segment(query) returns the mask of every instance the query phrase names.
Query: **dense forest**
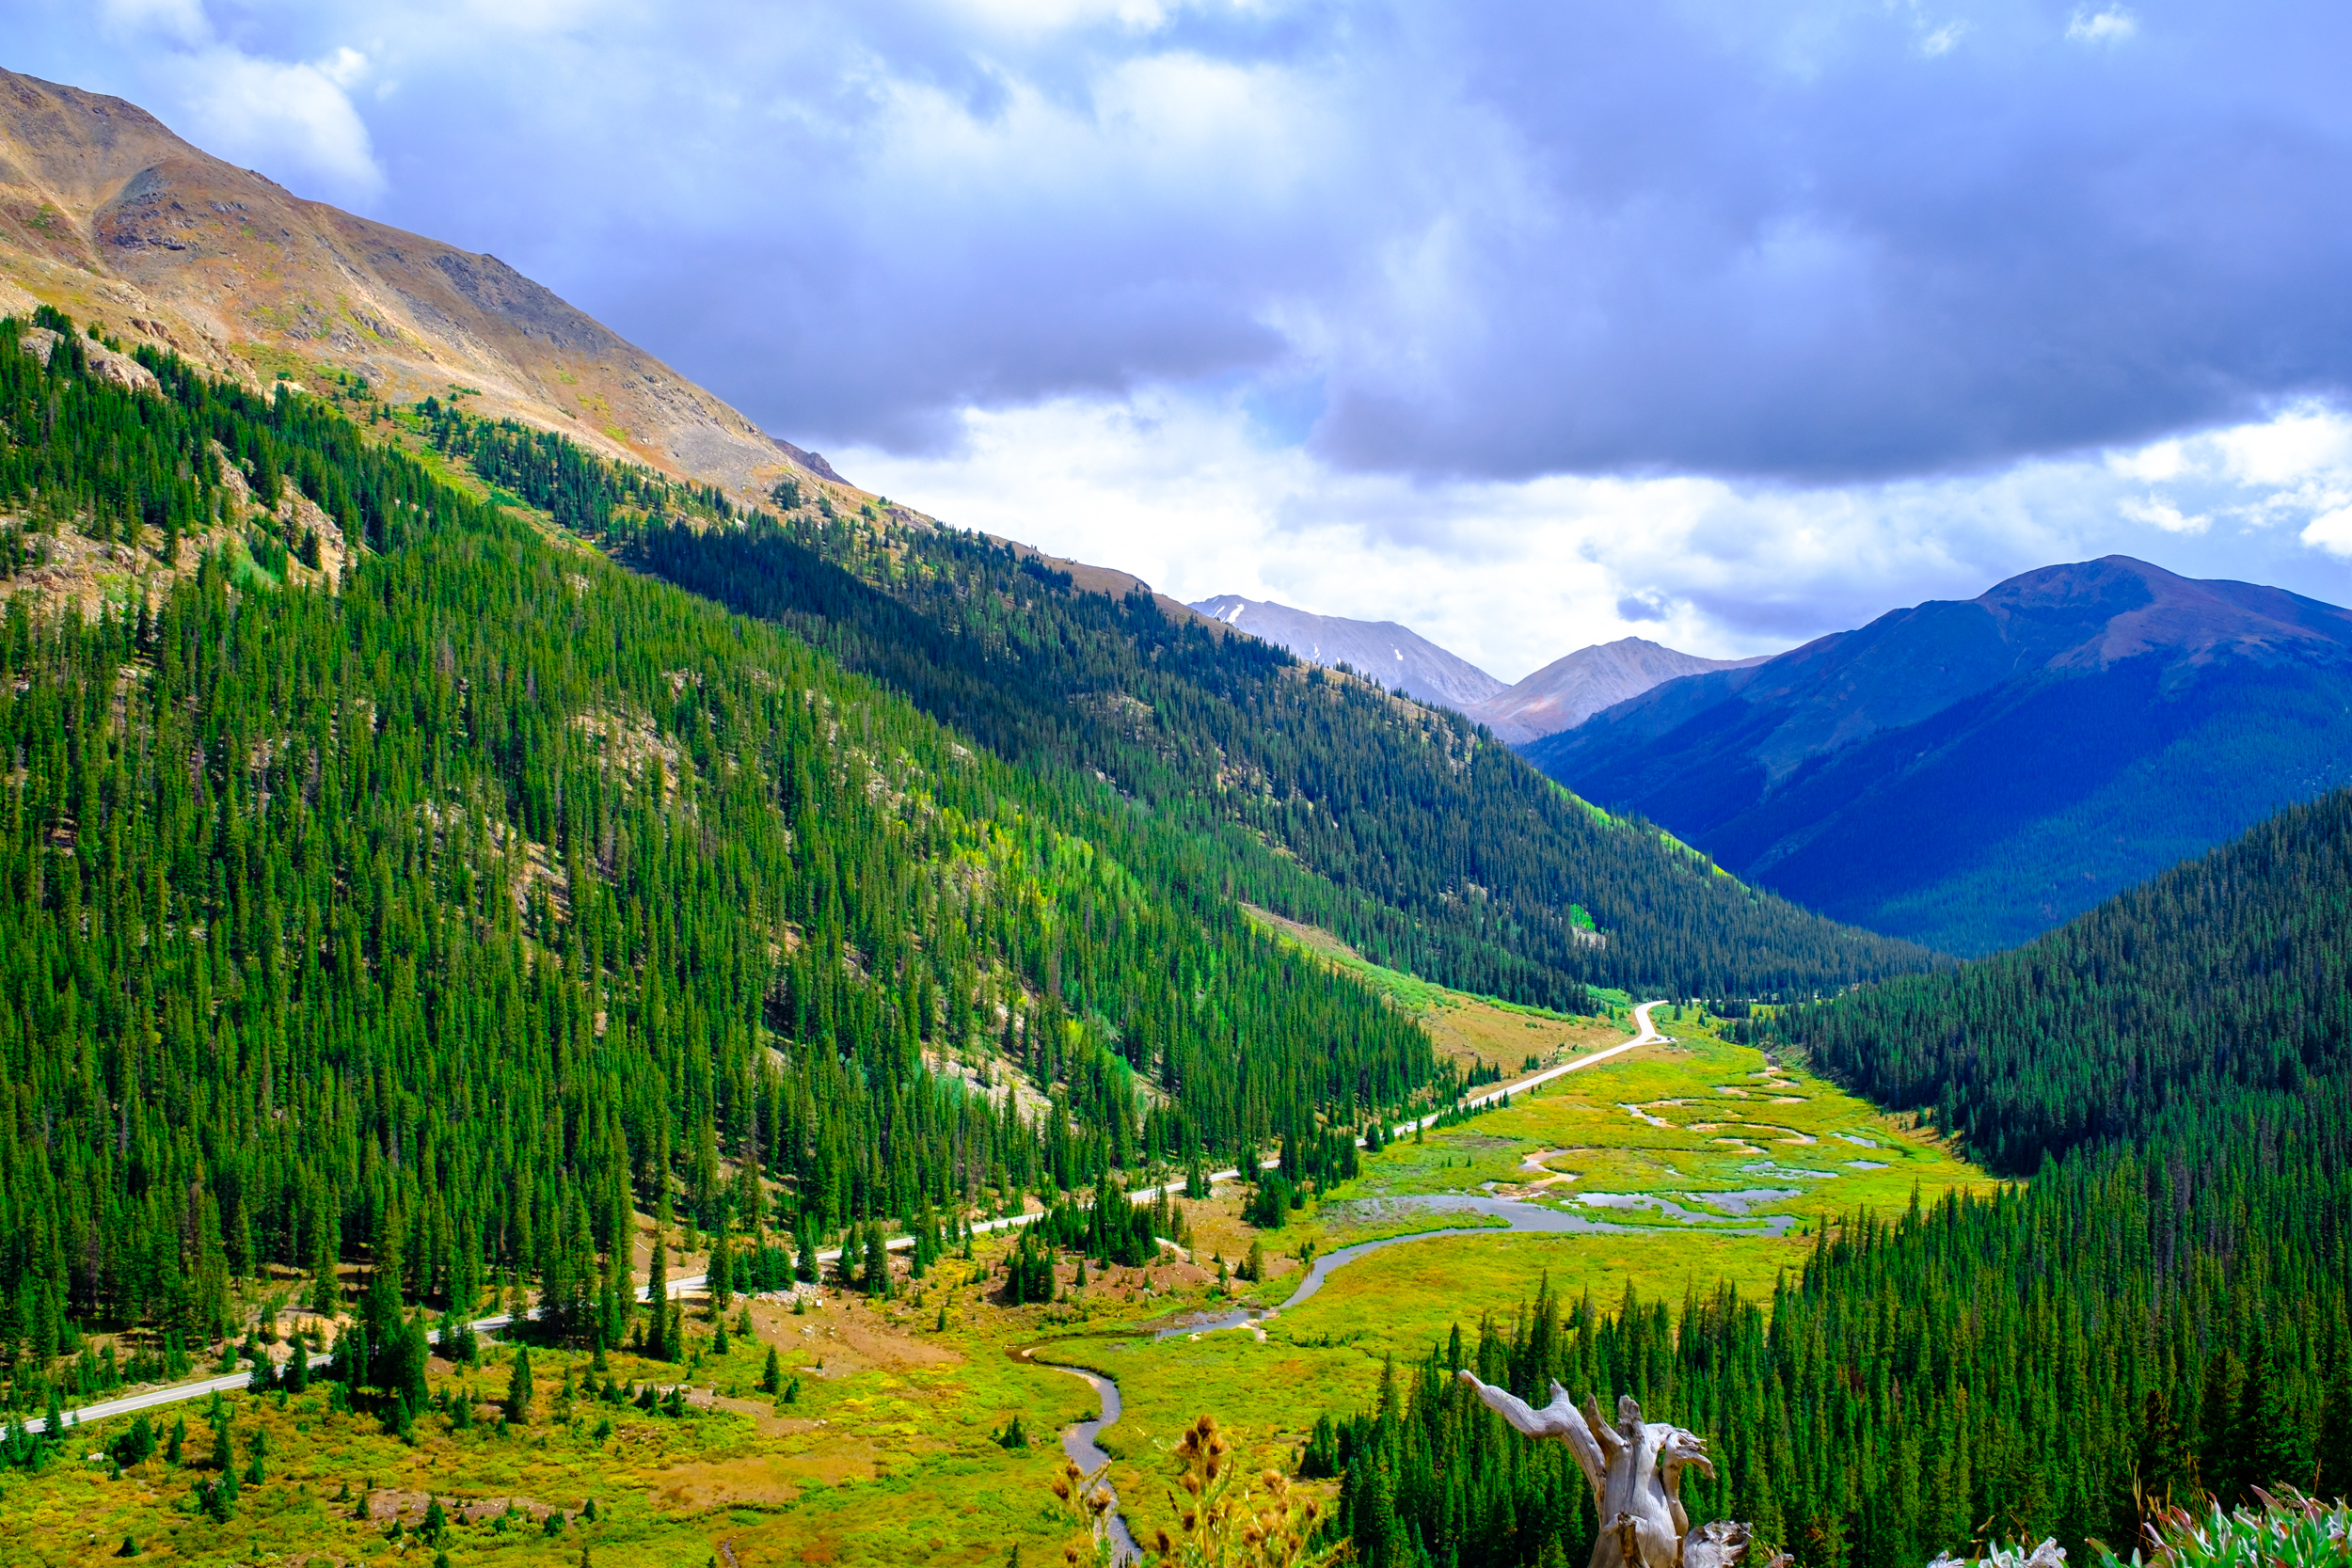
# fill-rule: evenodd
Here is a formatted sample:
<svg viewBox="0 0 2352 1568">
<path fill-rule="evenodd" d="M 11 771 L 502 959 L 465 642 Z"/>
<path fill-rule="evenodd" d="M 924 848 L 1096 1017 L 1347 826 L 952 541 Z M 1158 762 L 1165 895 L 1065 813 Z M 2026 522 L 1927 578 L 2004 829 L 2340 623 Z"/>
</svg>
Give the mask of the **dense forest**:
<svg viewBox="0 0 2352 1568">
<path fill-rule="evenodd" d="M 2228 846 L 2173 868 L 2030 944 L 1931 981 L 1899 980 L 1793 1017 L 1789 1024 L 1820 1063 L 1883 1105 L 1930 1110 L 1993 1168 L 2027 1176 L 2047 1157 L 2092 1142 L 2142 1136 L 2175 1111 L 2263 1094 L 2296 1095 L 2309 1081 L 2334 1082 L 2352 1074 L 2352 790 L 2279 813 Z"/>
<path fill-rule="evenodd" d="M 341 1265 L 363 1265 L 408 1300 L 470 1307 L 494 1283 L 543 1290 L 551 1333 L 616 1340 L 628 1313 L 633 1213 L 678 1207 L 686 1227 L 771 1228 L 797 1244 L 885 1215 L 930 1228 L 934 1212 L 1097 1185 L 1107 1172 L 1230 1156 L 1448 1089 L 1421 1030 L 1358 987 L 1251 930 L 1178 831 L 1003 763 L 789 635 L 625 570 L 471 496 L 311 398 L 222 384 L 146 348 L 161 396 L 96 377 L 63 319 L 46 366 L 0 321 L 0 503 L 42 531 L 78 526 L 181 568 L 166 591 L 91 619 L 12 594 L 0 633 L 0 1354 L 16 1407 L 40 1409 L 80 1326 L 140 1324 L 193 1341 L 226 1328 L 237 1282 L 288 1269 L 331 1306 Z M 257 495 L 292 483 L 365 543 L 334 590 L 294 588 L 263 569 L 265 515 L 242 511 L 230 469 Z M 1122 825 L 1114 843 L 1071 832 L 1076 821 Z"/>
<path fill-rule="evenodd" d="M 1676 994 L 1815 994 L 1864 978 L 1929 967 L 1925 950 L 1822 920 L 1772 895 L 1746 888 L 1648 832 L 1593 813 L 1464 718 L 1302 663 L 1277 646 L 1168 616 L 1150 595 L 1080 592 L 1066 573 L 1006 546 L 862 501 L 854 513 L 821 486 L 788 483 L 737 528 L 715 528 L 644 500 L 641 477 L 593 458 L 561 437 L 434 410 L 436 445 L 636 564 L 746 612 L 775 621 L 1025 768 L 1110 779 L 1134 806 L 1200 838 L 1222 890 L 1340 934 L 1375 961 L 1469 990 L 1569 1010 L 1589 1010 L 1584 987 L 1661 988 Z"/>
<path fill-rule="evenodd" d="M 1595 1529 L 1589 1495 L 1566 1458 L 1512 1434 L 1444 1374 L 1463 1364 L 1534 1398 L 1548 1377 L 1607 1401 L 1621 1391 L 1710 1439 L 1720 1482 L 1691 1485 L 1694 1516 L 1740 1516 L 1809 1565 L 1906 1568 L 1987 1537 L 2129 1543 L 2157 1502 L 2288 1484 L 2331 1496 L 2352 1490 L 2352 1073 L 2344 971 L 2352 888 L 2352 792 L 2296 808 L 2017 951 L 1953 974 L 1866 989 L 1787 1019 L 1788 1036 L 1862 1087 L 1943 1116 L 1988 1161 L 2034 1173 L 2029 1187 L 1889 1216 L 1853 1215 L 1767 1304 L 1697 1295 L 1680 1305 L 1537 1301 L 1519 1320 L 1447 1346 L 1374 1411 L 1320 1431 L 1311 1461 L 1345 1478 L 1345 1524 L 1369 1564 L 1519 1564 L 1581 1558 Z"/>
</svg>

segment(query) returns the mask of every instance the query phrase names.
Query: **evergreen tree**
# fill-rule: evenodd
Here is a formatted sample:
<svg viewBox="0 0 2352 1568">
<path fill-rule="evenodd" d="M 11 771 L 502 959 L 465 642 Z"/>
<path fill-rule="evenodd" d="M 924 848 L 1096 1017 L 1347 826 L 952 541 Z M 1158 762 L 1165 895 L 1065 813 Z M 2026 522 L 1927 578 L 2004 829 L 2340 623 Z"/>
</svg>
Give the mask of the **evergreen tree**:
<svg viewBox="0 0 2352 1568">
<path fill-rule="evenodd" d="M 515 1423 L 524 1423 L 529 1420 L 532 1393 L 532 1372 L 528 1346 L 518 1347 L 510 1374 L 509 1385 L 501 1408 L 506 1420 Z"/>
</svg>

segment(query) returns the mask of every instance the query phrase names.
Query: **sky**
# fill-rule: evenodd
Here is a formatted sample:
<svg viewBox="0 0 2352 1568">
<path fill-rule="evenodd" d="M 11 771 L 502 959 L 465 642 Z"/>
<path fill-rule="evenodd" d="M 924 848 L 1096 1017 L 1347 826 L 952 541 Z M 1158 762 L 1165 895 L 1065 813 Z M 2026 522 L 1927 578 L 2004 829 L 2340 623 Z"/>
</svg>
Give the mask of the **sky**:
<svg viewBox="0 0 2352 1568">
<path fill-rule="evenodd" d="M 1772 651 L 1930 597 L 1969 597 L 2019 570 L 2113 552 L 2352 604 L 2352 13 L 2340 4 L 2096 4 L 1228 0 L 706 0 L 672 7 L 628 0 L 0 0 L 0 65 L 137 101 L 196 144 L 310 195 L 513 263 L 861 483 L 943 518 L 1133 571 L 1188 601 L 1234 591 L 1330 614 L 1401 621 L 1508 680 L 1584 644 L 1633 634 L 1713 656 Z"/>
</svg>

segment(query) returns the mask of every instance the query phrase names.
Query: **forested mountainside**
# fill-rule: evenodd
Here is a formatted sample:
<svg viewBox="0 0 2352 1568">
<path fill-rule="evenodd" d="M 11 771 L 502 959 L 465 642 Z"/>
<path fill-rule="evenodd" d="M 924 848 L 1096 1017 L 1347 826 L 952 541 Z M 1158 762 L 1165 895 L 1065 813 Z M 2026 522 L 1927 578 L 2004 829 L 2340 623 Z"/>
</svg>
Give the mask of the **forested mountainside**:
<svg viewBox="0 0 2352 1568">
<path fill-rule="evenodd" d="M 2188 579 L 2122 556 L 2026 572 L 1969 601 L 1922 603 L 1757 665 L 1674 680 L 1527 749 L 1554 778 L 1600 803 L 1647 816 L 1740 875 L 1836 917 L 1973 957 L 2020 944 L 2173 864 L 2233 838 L 2281 807 L 2352 783 L 2352 611 L 2261 584 Z"/>
<path fill-rule="evenodd" d="M 1459 717 L 1303 664 L 1277 647 L 1168 617 L 1142 593 L 1120 599 L 1073 590 L 1064 574 L 984 538 L 881 513 L 843 517 L 823 491 L 779 486 L 780 519 L 757 513 L 741 528 L 715 529 L 661 517 L 635 523 L 622 492 L 628 476 L 557 437 L 435 409 L 436 443 L 571 527 L 612 544 L 629 561 L 739 610 L 780 622 L 1016 764 L 1101 775 L 1132 800 L 1137 816 L 1193 839 L 1226 892 L 1332 930 L 1379 963 L 1512 1000 L 1584 1011 L 1586 985 L 1656 987 L 1689 994 L 1815 994 L 1861 978 L 1928 967 L 1926 951 L 1835 924 L 1731 879 L 1654 835 L 1593 813 Z"/>
<path fill-rule="evenodd" d="M 1174 827 L 1123 815 L 969 747 L 912 705 L 783 633 L 612 565 L 469 496 L 312 398 L 218 383 L 148 347 L 149 392 L 94 375 L 71 322 L 47 317 L 63 335 L 44 363 L 0 320 L 0 497 L 8 570 L 40 561 L 60 530 L 86 530 L 157 566 L 186 531 L 246 531 L 237 544 L 186 560 L 159 598 L 89 620 L 8 597 L 0 644 L 0 1344 L 18 1405 L 33 1404 L 69 1319 L 217 1331 L 233 1278 L 273 1261 L 329 1281 L 339 1259 L 392 1270 L 411 1299 L 469 1307 L 491 1277 L 543 1287 L 556 1333 L 612 1337 L 626 1309 L 632 1213 L 681 1202 L 695 1223 L 824 1233 L 854 1221 L 1072 1185 L 1203 1148 L 1228 1152 L 1405 1101 L 1436 1072 L 1426 1037 L 1366 992 L 1251 931 Z M 297 545 L 244 500 L 293 485 L 368 546 L 332 591 L 291 587 L 266 567 Z M 1077 818 L 1119 827 L 1110 841 L 1068 832 Z M 669 505 L 701 504 L 679 486 L 645 481 Z M 1039 1092 L 1015 1102 L 1008 1068 Z"/>
<path fill-rule="evenodd" d="M 2270 818 L 2240 840 L 2116 899 L 2018 952 L 1949 974 L 1868 988 L 1796 1015 L 1792 1037 L 1871 1093 L 1945 1116 L 1988 1161 L 2034 1174 L 2028 1187 L 1888 1216 L 1853 1215 L 1767 1304 L 1694 1294 L 1679 1305 L 1537 1302 L 1519 1321 L 1443 1348 L 1378 1411 L 1318 1433 L 1315 1462 L 1347 1478 L 1342 1517 L 1368 1563 L 1536 1564 L 1548 1530 L 1565 1528 L 1565 1561 L 1591 1547 L 1590 1494 L 1564 1453 L 1510 1433 L 1445 1372 L 1465 1364 L 1533 1399 L 1551 1376 L 1579 1392 L 1636 1394 L 1649 1418 L 1682 1422 L 1709 1438 L 1720 1482 L 1685 1482 L 1693 1518 L 1741 1517 L 1807 1565 L 1907 1568 L 1988 1538 L 2127 1543 L 2160 1502 L 2291 1485 L 2328 1497 L 2352 1491 L 2352 1059 L 2344 965 L 2352 917 L 2352 792 Z"/>
<path fill-rule="evenodd" d="M 2046 1158 L 2087 1145 L 2145 1138 L 2202 1108 L 2329 1091 L 2352 1078 L 2352 791 L 2341 791 L 2271 817 L 2236 841 L 2169 871 L 2030 944 L 1928 981 L 1897 980 L 1799 1015 L 1792 1026 L 1817 1061 L 1883 1105 L 1928 1110 L 1992 1168 L 2030 1176 Z"/>
</svg>

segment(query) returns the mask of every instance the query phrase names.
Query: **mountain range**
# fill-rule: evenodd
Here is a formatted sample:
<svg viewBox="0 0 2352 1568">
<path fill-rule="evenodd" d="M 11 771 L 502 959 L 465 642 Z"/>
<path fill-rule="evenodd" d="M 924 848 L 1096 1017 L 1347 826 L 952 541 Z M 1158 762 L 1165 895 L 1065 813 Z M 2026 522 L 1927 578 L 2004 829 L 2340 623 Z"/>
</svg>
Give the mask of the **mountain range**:
<svg viewBox="0 0 2352 1568">
<path fill-rule="evenodd" d="M 1374 682 L 1329 676 L 1153 591 L 1133 574 L 957 530 L 848 485 L 822 457 L 773 436 L 535 283 L 491 259 L 304 200 L 187 145 L 134 104 L 10 73 L 0 91 L 0 315 L 51 313 L 18 329 L 47 368 L 62 331 L 74 349 L 54 374 L 146 376 L 145 393 L 221 401 L 231 386 L 273 407 L 246 439 L 312 451 L 299 475 L 241 451 L 224 471 L 278 510 L 191 510 L 167 479 L 185 456 L 140 458 L 149 499 L 61 533 L 35 515 L 0 518 L 1 545 L 30 559 L 9 592 L 81 598 L 87 613 L 168 594 L 223 550 L 265 580 L 329 587 L 352 571 L 336 551 L 392 555 L 413 544 L 415 513 L 380 513 L 342 475 L 348 441 L 426 455 L 485 493 L 698 595 L 785 625 L 842 666 L 882 682 L 974 744 L 1047 778 L 1061 832 L 1097 844 L 1126 834 L 1128 809 L 1182 831 L 1202 867 L 1155 869 L 1157 903 L 1194 884 L 1329 927 L 1381 963 L 1517 1002 L 1588 1009 L 1590 986 L 1667 986 L 1681 995 L 1806 991 L 1931 963 L 1924 950 L 1831 923 L 1714 875 L 1681 848 L 1589 812 L 1505 749 Z M 223 378 L 198 396 L 194 372 Z"/>
<path fill-rule="evenodd" d="M 1738 874 L 1841 919 L 1963 953 L 2019 942 L 2134 880 L 2344 776 L 2342 612 L 2275 590 L 2186 582 L 2136 562 L 2110 561 L 2027 574 L 1967 605 L 1925 605 L 1763 662 L 1706 661 L 1636 638 L 1576 651 L 1512 687 L 1395 623 L 1361 623 L 1229 594 L 1190 608 L 1150 594 L 1169 622 L 1246 630 L 1320 664 L 1348 664 L 1380 683 L 1484 722 L 1571 788 L 1652 819 Z M 509 419 L 562 436 L 585 454 L 761 501 L 788 479 L 803 502 L 918 537 L 938 525 L 852 488 L 820 456 L 779 439 L 540 285 L 490 258 L 310 202 L 192 147 L 132 103 L 0 71 L 0 312 L 61 306 L 129 350 L 150 345 L 255 388 L 315 387 L 356 414 L 434 394 L 479 420 Z M 1009 546 L 1034 575 L 1119 601 L 1150 590 L 1139 578 Z M 1430 879 L 1431 896 L 1487 881 L 1466 868 Z M 869 582 L 859 549 L 828 543 L 824 555 Z"/>
<path fill-rule="evenodd" d="M 1465 707 L 1467 715 L 1487 724 L 1502 740 L 1518 746 L 1581 724 L 1593 714 L 1635 697 L 1669 680 L 1713 671 L 1742 668 L 1764 661 L 1766 655 L 1740 660 L 1715 660 L 1683 653 L 1644 639 L 1629 637 L 1580 649 L 1539 669 L 1513 686 Z"/>
<path fill-rule="evenodd" d="M 1527 749 L 1529 756 L 1568 787 L 1657 822 L 1738 874 L 1836 917 L 1965 956 L 2012 945 L 2239 832 L 2276 808 L 2352 780 L 2352 612 L 2272 587 L 2187 579 L 2132 558 L 2116 556 L 2023 573 L 1970 601 L 1930 601 L 1751 666 L 1671 680 Z"/>
<path fill-rule="evenodd" d="M 1677 677 L 1762 661 L 1758 658 L 1730 661 L 1701 658 L 1636 637 L 1581 648 L 1543 667 L 1516 684 L 1507 684 L 1400 624 L 1315 614 L 1279 603 L 1225 594 L 1189 607 L 1211 619 L 1275 643 L 1304 659 L 1329 667 L 1343 665 L 1406 695 L 1457 711 L 1489 727 L 1504 742 L 1518 746 L 1574 726 L 1594 713 Z"/>
<path fill-rule="evenodd" d="M 1331 668 L 1343 664 L 1391 689 L 1459 711 L 1506 689 L 1505 683 L 1398 623 L 1363 621 L 1315 614 L 1275 602 L 1227 594 L 1192 603 L 1191 608 L 1203 615 L 1281 646 L 1303 659 Z"/>
</svg>

